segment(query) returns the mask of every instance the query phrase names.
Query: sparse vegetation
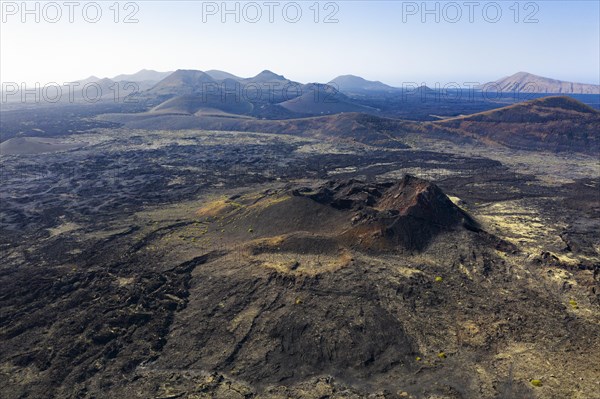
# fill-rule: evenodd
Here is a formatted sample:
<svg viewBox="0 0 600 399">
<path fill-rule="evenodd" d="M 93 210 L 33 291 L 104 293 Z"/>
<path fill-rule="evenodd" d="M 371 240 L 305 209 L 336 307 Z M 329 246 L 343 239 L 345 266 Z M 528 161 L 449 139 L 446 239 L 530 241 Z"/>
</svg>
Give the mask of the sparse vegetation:
<svg viewBox="0 0 600 399">
<path fill-rule="evenodd" d="M 373 392 L 364 386 L 377 379 L 389 397 L 448 397 L 479 398 L 593 397 L 598 355 L 597 276 L 597 160 L 576 152 L 567 156 L 439 140 L 427 134 L 431 126 L 353 114 L 288 121 L 234 121 L 232 126 L 260 127 L 270 134 L 192 130 L 100 130 L 81 133 L 70 139 L 89 143 L 66 153 L 48 153 L 22 157 L 3 157 L 3 227 L 2 306 L 5 323 L 0 339 L 1 397 L 87 397 L 109 391 L 114 397 L 291 396 L 365 397 Z M 440 192 L 409 181 L 390 190 L 384 182 L 398 183 L 407 171 L 435 180 Z M 46 165 L 49 174 L 40 180 L 27 170 L 31 163 Z M 410 150 L 397 143 L 415 132 Z M 347 178 L 358 178 L 362 183 L 343 183 Z M 340 380 L 326 376 L 335 369 Z"/>
<path fill-rule="evenodd" d="M 535 387 L 541 387 L 543 384 L 541 380 L 537 379 L 533 379 L 529 382 L 531 382 L 531 386 L 532 385 Z"/>
</svg>

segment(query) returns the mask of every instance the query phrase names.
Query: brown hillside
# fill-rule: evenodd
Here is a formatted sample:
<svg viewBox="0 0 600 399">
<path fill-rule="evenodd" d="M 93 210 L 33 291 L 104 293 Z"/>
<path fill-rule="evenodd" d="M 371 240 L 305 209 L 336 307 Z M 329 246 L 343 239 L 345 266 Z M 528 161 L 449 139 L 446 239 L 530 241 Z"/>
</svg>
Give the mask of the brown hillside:
<svg viewBox="0 0 600 399">
<path fill-rule="evenodd" d="M 572 98 L 559 96 L 543 98 L 513 105 L 490 111 L 435 122 L 431 126 L 444 128 L 451 132 L 472 137 L 488 142 L 494 142 L 512 148 L 530 150 L 563 151 L 571 151 L 595 154 L 599 151 L 600 112 Z"/>
</svg>

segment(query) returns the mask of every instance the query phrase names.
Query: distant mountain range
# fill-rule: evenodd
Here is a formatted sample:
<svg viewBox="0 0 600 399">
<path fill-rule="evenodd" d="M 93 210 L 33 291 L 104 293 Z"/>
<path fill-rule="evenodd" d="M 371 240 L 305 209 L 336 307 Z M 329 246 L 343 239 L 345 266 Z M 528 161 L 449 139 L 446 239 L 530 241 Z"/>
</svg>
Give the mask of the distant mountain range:
<svg viewBox="0 0 600 399">
<path fill-rule="evenodd" d="M 348 112 L 362 112 L 377 111 L 372 108 L 358 104 L 331 85 L 315 83 L 304 84 L 293 81 L 271 71 L 265 70 L 250 78 L 242 78 L 226 72 L 213 70 L 206 72 L 195 70 L 177 70 L 148 89 L 139 93 L 140 98 L 154 105 L 152 112 L 180 114 L 205 114 L 226 113 L 258 117 L 278 118 L 282 117 L 327 115 Z"/>
<path fill-rule="evenodd" d="M 280 118 L 327 115 L 346 112 L 364 112 L 374 114 L 378 113 L 377 105 L 365 105 L 364 100 L 375 99 L 380 100 L 390 95 L 397 96 L 403 93 L 403 89 L 390 86 L 378 81 L 370 81 L 356 75 L 344 75 L 336 77 L 327 84 L 313 83 L 305 84 L 293 81 L 269 70 L 265 70 L 253 77 L 245 78 L 220 70 L 201 71 L 197 70 L 178 70 L 169 74 L 144 70 L 132 75 L 121 75 L 115 78 L 129 77 L 135 79 L 164 78 L 156 82 L 145 80 L 139 81 L 140 88 L 139 97 L 153 106 L 153 110 L 162 113 L 189 114 L 222 112 L 255 117 Z M 520 73 L 480 87 L 487 90 L 491 87 L 504 91 L 525 90 L 536 88 L 550 93 L 557 89 L 560 93 L 592 93 L 595 86 L 555 81 L 529 74 Z M 412 87 L 408 88 L 415 98 L 423 98 L 434 91 L 426 86 L 422 86 L 416 89 Z"/>
<path fill-rule="evenodd" d="M 132 74 L 121 74 L 111 78 L 100 78 L 93 76 L 76 81 L 82 87 L 91 83 L 99 85 L 102 90 L 101 99 L 123 98 L 133 94 L 147 101 L 153 106 L 177 96 L 203 95 L 208 90 L 215 96 L 219 90 L 227 92 L 231 96 L 240 85 L 247 100 L 257 106 L 268 116 L 285 116 L 286 110 L 294 109 L 293 113 L 303 113 L 313 115 L 328 114 L 332 112 L 348 112 L 361 111 L 361 104 L 356 104 L 356 100 L 375 99 L 380 102 L 392 97 L 410 93 L 415 100 L 437 92 L 424 85 L 416 89 L 414 84 L 401 88 L 388 85 L 379 81 L 371 81 L 355 75 L 342 75 L 333 79 L 326 84 L 314 83 L 305 84 L 290 80 L 269 70 L 264 70 L 255 76 L 247 78 L 240 77 L 225 71 L 215 70 L 202 71 L 181 69 L 173 72 L 163 72 L 144 69 Z M 519 73 L 477 86 L 476 90 L 509 93 L 564 94 L 568 95 L 589 94 L 600 94 L 600 85 L 570 82 L 543 77 L 525 72 Z M 309 110 L 304 110 L 297 105 L 292 105 L 289 101 L 306 94 L 318 86 L 330 101 L 334 92 L 337 102 L 348 104 L 348 106 L 331 106 L 313 107 Z M 285 106 L 274 109 L 271 105 L 288 102 Z M 9 99 L 18 100 L 19 96 L 14 94 Z M 115 94 L 115 83 L 118 83 L 119 91 Z M 82 98 L 81 93 L 76 93 L 76 98 Z M 299 103 L 306 103 L 307 96 Z"/>
<path fill-rule="evenodd" d="M 300 132 L 309 129 L 311 135 L 324 135 L 339 138 L 352 132 L 348 139 L 359 140 L 366 144 L 382 143 L 395 146 L 393 135 L 401 131 L 425 131 L 435 136 L 471 140 L 518 149 L 595 153 L 599 146 L 598 127 L 600 123 L 600 112 L 570 97 L 547 97 L 463 116 L 446 118 L 436 122 L 413 124 L 382 117 L 389 115 L 376 108 L 379 102 L 367 99 L 383 99 L 384 104 L 398 89 L 380 82 L 366 80 L 358 76 L 346 75 L 335 78 L 328 84 L 315 83 L 301 84 L 266 69 L 251 78 L 244 78 L 222 71 L 176 70 L 137 95 L 151 106 L 147 112 L 130 116 L 123 115 L 108 119 L 132 128 L 160 129 L 199 128 L 213 130 L 233 130 L 267 132 Z M 563 82 L 523 73 L 494 82 L 498 90 L 513 92 L 535 87 L 547 91 L 561 90 L 569 94 L 590 93 L 597 86 Z M 425 86 L 410 90 L 426 94 L 434 91 Z M 342 117 L 306 120 L 307 117 L 341 115 Z M 110 79 L 100 79 L 103 86 L 110 84 Z M 135 78 L 150 77 L 141 71 Z M 397 107 L 406 107 L 408 103 L 400 102 Z"/>
<path fill-rule="evenodd" d="M 580 83 L 564 81 L 543 77 L 525 72 L 519 72 L 510 76 L 499 79 L 495 81 L 486 83 L 477 87 L 481 90 L 511 93 L 516 92 L 552 94 L 600 94 L 600 85 Z M 362 94 L 370 92 L 387 92 L 392 93 L 403 89 L 391 86 L 378 81 L 370 81 L 358 76 L 352 75 L 343 75 L 335 78 L 329 83 L 340 90 L 342 93 L 351 94 Z M 418 89 L 428 91 L 432 89 L 423 86 Z M 410 87 L 406 90 L 412 90 Z"/>
<path fill-rule="evenodd" d="M 292 81 L 267 69 L 253 77 L 243 78 L 225 71 L 217 70 L 200 71 L 196 70 L 179 70 L 172 72 L 160 72 L 144 69 L 134 74 L 123 74 L 110 78 L 101 79 L 93 76 L 77 81 L 82 84 L 101 81 L 128 82 L 134 82 L 143 83 L 146 89 L 155 84 L 161 83 L 153 92 L 162 92 L 167 85 L 173 87 L 179 85 L 178 93 L 182 94 L 197 91 L 198 87 L 183 87 L 189 85 L 196 85 L 209 82 L 213 83 L 224 81 L 238 82 L 248 84 L 253 83 L 268 84 L 276 82 L 283 85 L 290 84 L 304 86 L 304 84 Z M 547 94 L 600 94 L 600 85 L 563 81 L 540 76 L 525 72 L 519 72 L 509 76 L 477 86 L 478 90 L 510 92 L 523 92 Z M 393 93 L 403 89 L 388 85 L 379 81 L 371 81 L 355 75 L 339 75 L 327 83 L 344 94 Z M 179 84 L 173 83 L 179 79 Z"/>
</svg>

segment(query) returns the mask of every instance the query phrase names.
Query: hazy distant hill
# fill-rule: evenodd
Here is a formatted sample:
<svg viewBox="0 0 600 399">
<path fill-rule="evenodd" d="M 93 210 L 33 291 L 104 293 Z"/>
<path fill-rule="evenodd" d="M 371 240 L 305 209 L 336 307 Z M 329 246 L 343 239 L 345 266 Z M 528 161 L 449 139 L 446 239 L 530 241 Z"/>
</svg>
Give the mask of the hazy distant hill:
<svg viewBox="0 0 600 399">
<path fill-rule="evenodd" d="M 200 95 L 185 95 L 173 97 L 153 108 L 151 112 L 158 113 L 190 114 L 205 113 L 215 114 L 215 109 L 230 114 L 241 115 L 250 113 L 253 109 L 253 105 L 249 101 L 231 96 L 227 96 L 223 97 L 218 94 L 204 94 Z"/>
<path fill-rule="evenodd" d="M 264 70 L 255 76 L 250 78 L 244 79 L 240 82 L 244 85 L 246 96 L 255 98 L 254 102 L 261 103 L 266 103 L 273 104 L 282 102 L 298 96 L 301 92 L 302 84 L 288 79 L 282 75 L 280 75 L 268 70 Z"/>
<path fill-rule="evenodd" d="M 111 80 L 116 81 L 143 82 L 158 82 L 170 75 L 173 72 L 160 72 L 152 70 L 143 69 L 133 74 L 121 74 L 116 76 Z"/>
<path fill-rule="evenodd" d="M 93 75 L 92 75 L 87 78 L 75 81 L 75 83 L 79 83 L 80 85 L 84 85 L 90 83 L 98 82 L 101 79 Z"/>
<path fill-rule="evenodd" d="M 91 76 L 85 79 L 73 82 L 79 84 L 73 89 L 75 99 L 81 98 L 85 96 L 94 98 L 98 87 L 101 91 L 101 99 L 121 99 L 131 94 L 148 90 L 161 79 L 155 79 L 162 75 L 169 75 L 170 73 L 163 73 L 152 71 L 147 71 L 143 70 L 135 74 L 129 75 L 119 75 L 114 78 L 104 78 L 100 79 L 95 76 Z M 85 89 L 86 94 L 82 93 Z M 145 77 L 153 79 L 144 79 Z M 68 93 L 67 89 L 64 93 Z M 145 72 L 149 72 L 147 75 Z"/>
<path fill-rule="evenodd" d="M 217 81 L 204 72 L 195 70 L 177 70 L 159 82 L 144 94 L 148 95 L 171 96 L 187 95 L 190 94 L 199 93 L 205 90 L 211 84 L 216 84 Z"/>
<path fill-rule="evenodd" d="M 488 82 L 478 88 L 490 91 L 513 92 L 540 93 L 569 94 L 600 94 L 600 86 L 591 84 L 577 83 L 558 80 L 539 76 L 525 72 L 519 72 L 514 75 L 497 80 L 493 82 Z"/>
<path fill-rule="evenodd" d="M 227 72 L 218 70 L 211 70 L 204 72 L 216 80 L 222 80 L 227 79 L 240 80 L 244 79 L 237 76 Z"/>
<path fill-rule="evenodd" d="M 330 85 L 316 84 L 305 85 L 301 96 L 284 102 L 279 105 L 298 114 L 309 115 L 324 115 L 335 114 L 345 112 L 376 112 L 377 110 L 373 108 L 354 103 L 354 101 Z"/>
<path fill-rule="evenodd" d="M 103 78 L 101 79 L 94 76 L 91 76 L 85 79 L 73 82 L 70 83 L 73 84 L 71 91 L 66 86 L 63 91 L 64 95 L 60 98 L 62 102 L 66 102 L 70 101 L 69 95 L 66 93 L 72 93 L 73 99 L 75 101 L 94 102 L 98 100 L 109 100 L 122 99 L 134 91 L 136 87 L 126 87 L 128 83 L 113 80 L 108 78 Z M 146 89 L 148 87 L 145 87 L 140 90 Z"/>
<path fill-rule="evenodd" d="M 314 83 L 304 85 L 268 70 L 263 71 L 251 78 L 240 78 L 223 71 L 215 71 L 205 72 L 193 70 L 178 70 L 159 82 L 149 90 L 141 93 L 142 97 L 157 105 L 150 111 L 161 113 L 192 114 L 210 112 L 217 110 L 238 115 L 248 115 L 273 118 L 284 117 L 326 115 L 347 112 L 378 112 L 375 108 L 361 105 L 329 85 Z"/>
<path fill-rule="evenodd" d="M 564 96 L 556 96 L 537 99 L 485 112 L 445 120 L 433 123 L 430 125 L 446 128 L 449 132 L 462 134 L 488 143 L 493 142 L 515 149 L 557 151 L 572 151 L 593 154 L 597 154 L 600 149 L 600 112 L 574 99 Z"/>
<path fill-rule="evenodd" d="M 358 76 L 352 75 L 341 75 L 332 80 L 330 84 L 342 92 L 356 92 L 373 91 L 384 92 L 397 91 L 398 89 L 378 81 L 370 81 Z"/>
<path fill-rule="evenodd" d="M 273 82 L 277 82 L 286 83 L 291 81 L 282 75 L 275 74 L 275 73 L 269 70 L 264 70 L 255 76 L 250 78 L 245 79 L 245 81 L 249 82 L 262 83 Z"/>
<path fill-rule="evenodd" d="M 425 85 L 422 85 L 415 88 L 413 87 L 415 86 L 406 86 L 403 88 L 403 92 L 405 96 L 410 96 L 412 95 L 416 97 L 419 96 L 425 96 L 430 95 L 435 93 L 435 90 L 432 89 Z"/>
<path fill-rule="evenodd" d="M 266 70 L 251 78 L 241 78 L 223 71 L 212 71 L 206 72 L 195 70 L 177 70 L 159 82 L 149 90 L 142 92 L 141 96 L 146 99 L 163 101 L 173 97 L 206 94 L 227 97 L 226 101 L 232 100 L 260 104 L 275 104 L 292 98 L 301 93 L 302 84 L 290 80 L 282 76 Z"/>
</svg>

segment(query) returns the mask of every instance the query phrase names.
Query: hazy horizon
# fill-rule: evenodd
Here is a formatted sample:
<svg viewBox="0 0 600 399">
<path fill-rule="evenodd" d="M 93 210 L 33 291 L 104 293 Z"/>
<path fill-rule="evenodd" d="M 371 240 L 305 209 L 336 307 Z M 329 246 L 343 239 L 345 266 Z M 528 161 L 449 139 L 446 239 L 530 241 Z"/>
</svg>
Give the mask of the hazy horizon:
<svg viewBox="0 0 600 399">
<path fill-rule="evenodd" d="M 148 68 L 143 68 L 139 70 L 131 72 L 127 71 L 113 76 L 105 76 L 91 75 L 70 80 L 73 81 L 77 81 L 86 80 L 90 78 L 105 79 L 112 79 L 120 75 L 132 75 L 144 71 L 148 71 L 162 73 L 172 73 L 178 70 L 195 70 L 205 72 L 217 70 L 218 69 L 212 68 L 201 69 L 195 68 L 179 68 L 169 71 L 165 71 Z M 314 83 L 327 83 L 336 78 L 342 76 L 356 76 L 371 81 L 379 81 L 382 83 L 392 86 L 400 86 L 405 83 L 420 83 L 423 81 L 418 79 L 411 81 L 399 79 L 397 84 L 390 84 L 389 82 L 378 79 L 376 77 L 370 78 L 360 75 L 352 73 L 343 73 L 322 81 L 311 80 L 298 82 L 303 84 Z M 288 74 L 281 71 L 274 70 L 266 68 L 250 75 L 241 76 L 234 73 L 229 70 L 218 70 L 219 71 L 231 73 L 241 78 L 251 78 L 266 70 L 270 71 L 276 74 L 289 78 Z M 539 76 L 541 77 L 555 79 L 551 76 L 544 76 L 528 71 L 515 71 L 515 72 L 489 79 L 478 83 L 484 83 L 511 76 L 515 74 L 524 72 Z M 422 82 L 428 84 L 432 83 L 448 84 L 446 83 L 457 82 L 456 80 L 446 80 L 444 81 L 440 81 Z M 600 82 L 577 82 L 573 80 L 566 79 L 565 81 L 571 81 L 576 83 L 589 84 L 599 84 Z"/>
<path fill-rule="evenodd" d="M 600 7 L 597 2 L 564 2 L 560 1 L 520 2 L 518 14 L 512 3 L 479 2 L 471 9 L 458 2 L 428 2 L 423 9 L 420 2 L 318 2 L 318 14 L 313 3 L 280 2 L 271 10 L 261 2 L 228 2 L 225 9 L 221 9 L 221 2 L 184 2 L 143 1 L 118 4 L 118 14 L 111 4 L 101 3 L 98 21 L 93 23 L 97 10 L 85 1 L 71 11 L 60 2 L 57 9 L 46 2 L 29 2 L 27 14 L 19 2 L 2 2 L 0 81 L 34 84 L 82 80 L 92 75 L 102 78 L 134 73 L 142 69 L 169 71 L 180 69 L 223 70 L 246 78 L 267 69 L 298 82 L 327 82 L 337 76 L 351 74 L 397 86 L 407 81 L 429 84 L 453 82 L 487 82 L 522 71 L 549 78 L 583 83 L 600 84 L 600 22 L 598 18 Z"/>
</svg>

